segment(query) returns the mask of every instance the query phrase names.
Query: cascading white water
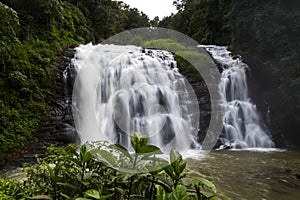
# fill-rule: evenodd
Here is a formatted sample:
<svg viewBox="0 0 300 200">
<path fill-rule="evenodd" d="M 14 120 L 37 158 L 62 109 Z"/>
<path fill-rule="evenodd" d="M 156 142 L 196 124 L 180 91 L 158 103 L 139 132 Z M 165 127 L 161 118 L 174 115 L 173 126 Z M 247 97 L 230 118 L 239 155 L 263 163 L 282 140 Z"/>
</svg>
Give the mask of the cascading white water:
<svg viewBox="0 0 300 200">
<path fill-rule="evenodd" d="M 199 145 L 196 141 L 195 136 L 198 127 L 192 124 L 193 120 L 190 113 L 199 114 L 198 105 L 195 106 L 191 100 L 184 77 L 179 73 L 172 54 L 166 51 L 152 50 L 146 50 L 136 46 L 96 45 L 88 44 L 77 47 L 75 57 L 73 61 L 77 74 L 73 92 L 73 112 L 76 128 L 78 132 L 82 143 L 87 141 L 106 140 L 112 143 L 119 143 L 130 149 L 130 141 L 129 132 L 134 131 L 142 132 L 147 135 L 151 144 L 158 146 L 167 152 L 170 148 L 174 148 L 180 151 L 184 150 L 192 145 Z"/>
<path fill-rule="evenodd" d="M 223 105 L 225 109 L 225 113 L 223 121 L 225 132 L 225 134 L 222 142 L 227 146 L 231 146 L 233 148 L 252 148 L 259 147 L 270 148 L 274 146 L 273 142 L 268 135 L 262 128 L 260 125 L 260 120 L 256 109 L 256 105 L 252 103 L 248 95 L 248 91 L 246 77 L 246 70 L 249 67 L 238 58 L 234 59 L 230 54 L 226 47 L 210 45 L 208 46 L 203 46 L 220 65 L 222 69 L 221 80 L 219 87 L 219 91 L 222 97 Z"/>
</svg>

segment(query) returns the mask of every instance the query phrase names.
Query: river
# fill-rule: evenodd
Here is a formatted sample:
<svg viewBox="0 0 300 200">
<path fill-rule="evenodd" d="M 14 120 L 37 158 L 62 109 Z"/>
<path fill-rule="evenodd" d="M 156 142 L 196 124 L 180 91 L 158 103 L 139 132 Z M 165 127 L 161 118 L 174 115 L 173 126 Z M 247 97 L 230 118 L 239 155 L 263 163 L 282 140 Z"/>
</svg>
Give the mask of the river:
<svg viewBox="0 0 300 200">
<path fill-rule="evenodd" d="M 300 172 L 300 150 L 282 150 L 264 151 L 262 148 L 261 151 L 249 151 L 245 150 L 241 151 L 235 150 L 225 150 L 219 151 L 215 150 L 211 152 L 206 156 L 202 158 L 194 158 L 188 158 L 188 166 L 192 171 L 194 173 L 199 174 L 211 181 L 215 184 L 220 192 L 230 197 L 234 200 L 296 200 L 300 199 L 300 179 L 296 179 L 296 174 Z"/>
</svg>

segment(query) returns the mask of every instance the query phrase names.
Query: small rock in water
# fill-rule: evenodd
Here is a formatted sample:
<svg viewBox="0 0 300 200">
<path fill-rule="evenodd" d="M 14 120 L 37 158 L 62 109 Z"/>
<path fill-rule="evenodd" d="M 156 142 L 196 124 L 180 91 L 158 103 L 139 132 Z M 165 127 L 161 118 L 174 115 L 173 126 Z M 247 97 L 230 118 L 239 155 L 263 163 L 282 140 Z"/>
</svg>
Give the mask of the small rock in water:
<svg viewBox="0 0 300 200">
<path fill-rule="evenodd" d="M 290 173 L 293 171 L 289 168 L 287 168 L 286 167 L 285 172 Z"/>
<path fill-rule="evenodd" d="M 223 149 L 228 149 L 226 150 L 233 148 L 229 145 L 224 145 Z"/>
<path fill-rule="evenodd" d="M 234 145 L 233 148 L 238 149 L 242 149 L 242 145 L 238 143 Z"/>
<path fill-rule="evenodd" d="M 295 178 L 300 179 L 300 173 L 298 173 L 294 175 L 297 177 Z"/>
</svg>

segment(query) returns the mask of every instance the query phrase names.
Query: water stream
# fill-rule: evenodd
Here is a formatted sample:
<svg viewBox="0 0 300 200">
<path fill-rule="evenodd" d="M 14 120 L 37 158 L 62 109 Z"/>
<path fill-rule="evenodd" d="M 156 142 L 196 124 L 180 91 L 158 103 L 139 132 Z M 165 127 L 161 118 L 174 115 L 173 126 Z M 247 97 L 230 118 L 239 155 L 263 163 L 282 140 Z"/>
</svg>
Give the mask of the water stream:
<svg viewBox="0 0 300 200">
<path fill-rule="evenodd" d="M 255 105 L 251 100 L 248 94 L 247 79 L 246 73 L 249 67 L 238 57 L 237 58 L 233 58 L 230 51 L 228 51 L 226 47 L 210 45 L 211 46 L 203 46 L 220 66 L 222 71 L 221 76 L 221 81 L 219 85 L 219 91 L 222 97 L 222 104 L 225 109 L 225 113 L 223 121 L 224 131 L 223 137 L 221 139 L 224 146 L 234 148 L 254 148 L 261 147 L 268 148 L 275 147 L 268 133 L 266 128 L 263 128 L 263 124 L 259 116 Z"/>
</svg>

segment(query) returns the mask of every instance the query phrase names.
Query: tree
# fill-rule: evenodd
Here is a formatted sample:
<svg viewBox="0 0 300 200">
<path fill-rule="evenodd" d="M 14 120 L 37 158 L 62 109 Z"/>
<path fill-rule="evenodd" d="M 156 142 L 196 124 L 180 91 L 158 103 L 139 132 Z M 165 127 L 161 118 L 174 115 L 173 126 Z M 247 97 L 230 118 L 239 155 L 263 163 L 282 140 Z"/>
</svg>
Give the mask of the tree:
<svg viewBox="0 0 300 200">
<path fill-rule="evenodd" d="M 153 27 L 157 27 L 159 24 L 160 19 L 159 18 L 157 15 L 153 20 L 150 21 L 150 26 Z"/>
<path fill-rule="evenodd" d="M 0 20 L 1 18 L 0 22 L 0 71 L 6 71 L 7 69 L 7 63 L 11 56 L 10 51 L 13 45 L 14 44 L 19 42 L 17 35 L 20 29 L 19 18 L 16 11 L 11 8 L 0 2 Z"/>
</svg>

